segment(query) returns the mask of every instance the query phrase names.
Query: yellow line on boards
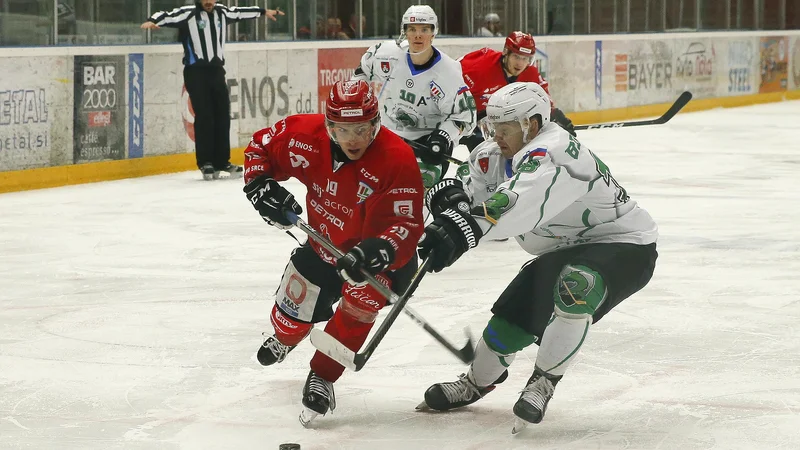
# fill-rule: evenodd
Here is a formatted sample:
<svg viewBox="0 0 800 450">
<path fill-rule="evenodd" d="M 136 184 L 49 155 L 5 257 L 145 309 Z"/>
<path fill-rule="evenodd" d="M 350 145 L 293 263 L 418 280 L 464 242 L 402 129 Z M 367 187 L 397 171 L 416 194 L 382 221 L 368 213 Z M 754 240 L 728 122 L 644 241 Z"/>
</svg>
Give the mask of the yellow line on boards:
<svg viewBox="0 0 800 450">
<path fill-rule="evenodd" d="M 68 185 L 105 181 L 197 170 L 194 153 L 180 153 L 182 154 L 155 156 L 117 161 L 109 161 L 15 171 L 0 172 L 0 193 L 56 187 Z M 671 103 L 635 106 L 597 111 L 567 113 L 576 125 L 585 124 L 610 122 L 660 116 L 668 109 Z M 729 97 L 722 97 L 691 100 L 680 112 L 699 111 L 722 107 L 736 107 L 757 104 L 800 99 L 800 90 L 758 94 Z M 243 147 L 231 150 L 231 161 L 236 164 L 243 164 Z"/>
</svg>

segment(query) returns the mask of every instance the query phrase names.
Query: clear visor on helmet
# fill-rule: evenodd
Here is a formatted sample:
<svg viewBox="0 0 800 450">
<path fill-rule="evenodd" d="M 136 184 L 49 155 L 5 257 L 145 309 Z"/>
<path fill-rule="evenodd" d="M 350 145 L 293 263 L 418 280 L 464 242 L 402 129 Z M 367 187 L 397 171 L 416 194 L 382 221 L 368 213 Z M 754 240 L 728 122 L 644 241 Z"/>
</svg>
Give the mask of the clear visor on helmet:
<svg viewBox="0 0 800 450">
<path fill-rule="evenodd" d="M 523 140 L 524 142 L 527 135 L 527 131 L 531 120 L 530 118 L 524 118 L 500 122 L 491 122 L 487 116 L 481 121 L 480 126 L 485 139 L 496 139 L 505 140 L 514 135 L 524 133 Z"/>
<path fill-rule="evenodd" d="M 509 59 L 509 63 L 523 63 L 527 66 L 529 66 L 533 63 L 533 59 L 534 59 L 533 55 L 527 54 L 522 54 L 511 51 L 509 51 L 507 56 Z"/>
<path fill-rule="evenodd" d="M 380 116 L 376 116 L 373 120 L 358 122 L 336 122 L 326 119 L 326 127 L 329 137 L 340 146 L 343 144 L 355 144 L 366 143 L 367 146 L 373 141 L 380 129 Z"/>
</svg>

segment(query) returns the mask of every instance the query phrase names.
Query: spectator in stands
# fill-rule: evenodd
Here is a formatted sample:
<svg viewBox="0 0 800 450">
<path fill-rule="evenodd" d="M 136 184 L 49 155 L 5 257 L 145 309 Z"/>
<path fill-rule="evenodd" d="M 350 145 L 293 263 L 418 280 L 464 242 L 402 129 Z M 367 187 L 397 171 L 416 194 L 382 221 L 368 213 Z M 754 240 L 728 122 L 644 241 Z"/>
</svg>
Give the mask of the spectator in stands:
<svg viewBox="0 0 800 450">
<path fill-rule="evenodd" d="M 499 37 L 504 35 L 501 31 L 500 18 L 498 14 L 494 13 L 490 13 L 485 16 L 484 21 L 484 26 L 479 29 L 477 36 L 486 37 Z"/>
<path fill-rule="evenodd" d="M 340 18 L 336 17 L 331 17 L 327 19 L 327 26 L 326 39 L 349 39 L 348 35 L 342 31 L 342 23 Z"/>
<path fill-rule="evenodd" d="M 356 14 L 351 14 L 349 22 L 344 32 L 350 39 L 359 39 L 359 34 L 357 21 L 358 15 Z M 366 17 L 361 15 L 362 36 L 366 35 Z"/>
<path fill-rule="evenodd" d="M 313 30 L 310 24 L 301 26 L 297 31 L 297 35 L 298 39 L 325 39 L 327 26 L 325 18 L 319 15 L 316 18 L 316 26 Z"/>
</svg>

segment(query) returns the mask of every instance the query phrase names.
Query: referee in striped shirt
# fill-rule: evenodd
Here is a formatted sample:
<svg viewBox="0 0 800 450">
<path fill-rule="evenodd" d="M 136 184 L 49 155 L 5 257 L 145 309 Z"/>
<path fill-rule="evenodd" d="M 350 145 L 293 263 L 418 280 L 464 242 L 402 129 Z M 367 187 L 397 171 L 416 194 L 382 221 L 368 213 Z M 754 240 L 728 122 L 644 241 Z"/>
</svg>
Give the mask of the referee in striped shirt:
<svg viewBox="0 0 800 450">
<path fill-rule="evenodd" d="M 277 14 L 284 15 L 281 10 L 268 10 L 258 7 L 228 7 L 213 0 L 201 0 L 192 5 L 177 8 L 171 11 L 156 12 L 141 25 L 141 29 L 155 29 L 163 27 L 179 28 L 179 39 L 183 46 L 184 83 L 190 98 L 195 115 L 195 144 L 197 165 L 205 180 L 217 179 L 222 170 L 235 177 L 242 176 L 242 167 L 230 163 L 230 100 L 223 66 L 225 61 L 224 49 L 226 40 L 226 26 L 237 21 L 265 16 L 274 21 Z"/>
</svg>

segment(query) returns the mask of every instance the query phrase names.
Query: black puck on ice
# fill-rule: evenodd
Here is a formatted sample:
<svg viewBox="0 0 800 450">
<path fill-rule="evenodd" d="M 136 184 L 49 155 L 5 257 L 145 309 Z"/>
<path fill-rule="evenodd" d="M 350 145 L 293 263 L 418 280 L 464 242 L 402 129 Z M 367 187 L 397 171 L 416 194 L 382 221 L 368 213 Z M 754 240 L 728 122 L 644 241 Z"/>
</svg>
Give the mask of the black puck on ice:
<svg viewBox="0 0 800 450">
<path fill-rule="evenodd" d="M 294 443 L 285 443 L 279 445 L 279 450 L 301 450 L 301 448 L 300 444 Z"/>
</svg>

